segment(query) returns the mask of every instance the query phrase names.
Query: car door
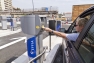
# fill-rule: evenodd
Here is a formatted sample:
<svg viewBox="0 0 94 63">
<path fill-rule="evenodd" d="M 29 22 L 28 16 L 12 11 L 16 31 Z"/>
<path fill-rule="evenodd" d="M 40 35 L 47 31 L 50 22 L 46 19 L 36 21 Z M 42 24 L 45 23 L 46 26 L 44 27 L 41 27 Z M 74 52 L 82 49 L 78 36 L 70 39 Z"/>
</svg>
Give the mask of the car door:
<svg viewBox="0 0 94 63">
<path fill-rule="evenodd" d="M 75 43 L 75 46 L 77 50 L 79 55 L 85 63 L 94 63 L 94 12 L 90 19 L 87 25 L 83 30 L 79 36 L 77 40 L 77 43 Z M 83 35 L 82 36 L 82 34 L 83 34 Z"/>
<path fill-rule="evenodd" d="M 80 15 L 78 16 L 81 18 L 88 18 L 88 22 L 81 33 L 76 41 L 77 42 L 66 41 L 66 43 L 68 46 L 66 50 L 67 52 L 68 50 L 68 57 L 67 55 L 68 60 L 67 58 L 68 61 L 63 61 L 66 63 L 88 63 L 88 62 L 84 61 L 88 59 L 83 59 L 83 56 L 82 57 L 80 52 L 82 51 L 80 51 L 81 49 L 81 44 L 84 38 L 85 36 L 86 38 L 86 35 L 89 29 L 91 28 L 94 21 L 93 22 L 94 18 L 94 7 L 90 9 L 86 12 L 87 11 L 84 12 Z M 76 20 L 75 21 L 71 26 L 70 28 L 72 29 L 69 29 L 69 34 L 71 32 L 72 34 L 72 30 L 76 27 L 74 27 Z M 66 57 L 66 55 L 63 56 Z M 94 28 L 94 27 L 93 26 L 93 28 Z M 65 53 L 66 53 L 66 52 L 65 51 Z M 82 54 L 83 55 L 83 52 Z M 91 61 L 91 60 L 90 59 L 90 61 Z"/>
<path fill-rule="evenodd" d="M 85 63 L 94 63 L 94 13 L 93 13 L 90 18 L 87 24 L 83 30 L 80 34 L 76 42 L 78 42 L 74 44 L 74 45 L 77 50 L 79 55 Z"/>
<path fill-rule="evenodd" d="M 93 24 L 90 28 L 88 32 L 86 34 L 82 40 L 80 45 L 77 50 L 78 50 L 78 52 L 81 57 L 85 62 L 86 63 L 94 63 L 94 21 L 91 23 Z"/>
</svg>

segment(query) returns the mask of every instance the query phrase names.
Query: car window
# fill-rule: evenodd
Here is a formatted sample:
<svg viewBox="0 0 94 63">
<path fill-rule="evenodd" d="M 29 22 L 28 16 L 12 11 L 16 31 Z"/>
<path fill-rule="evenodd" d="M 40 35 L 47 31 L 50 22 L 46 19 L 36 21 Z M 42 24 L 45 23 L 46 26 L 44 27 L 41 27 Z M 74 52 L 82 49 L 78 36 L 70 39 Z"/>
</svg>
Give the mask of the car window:
<svg viewBox="0 0 94 63">
<path fill-rule="evenodd" d="M 81 18 L 87 18 L 89 20 L 92 14 L 90 14 L 84 17 L 80 17 Z M 76 30 L 75 26 L 72 31 L 73 32 L 77 31 Z M 76 24 L 76 23 L 75 22 L 75 24 Z M 78 18 L 79 18 L 79 17 L 78 17 Z"/>
<path fill-rule="evenodd" d="M 80 44 L 79 50 L 78 48 L 79 53 L 85 62 L 86 63 L 94 63 L 94 23 L 92 26 L 83 40 L 81 46 Z"/>
</svg>

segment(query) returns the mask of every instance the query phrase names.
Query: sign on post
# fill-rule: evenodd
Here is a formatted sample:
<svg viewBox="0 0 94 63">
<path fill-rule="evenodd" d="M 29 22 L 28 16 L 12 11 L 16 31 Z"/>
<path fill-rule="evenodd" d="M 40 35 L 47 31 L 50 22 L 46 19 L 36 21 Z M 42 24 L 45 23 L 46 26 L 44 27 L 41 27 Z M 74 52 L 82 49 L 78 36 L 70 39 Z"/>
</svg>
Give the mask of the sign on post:
<svg viewBox="0 0 94 63">
<path fill-rule="evenodd" d="M 36 57 L 36 37 L 31 37 L 33 38 L 29 38 L 27 41 L 27 46 L 28 56 L 32 58 Z M 35 61 L 34 61 L 35 63 L 37 62 Z"/>
</svg>

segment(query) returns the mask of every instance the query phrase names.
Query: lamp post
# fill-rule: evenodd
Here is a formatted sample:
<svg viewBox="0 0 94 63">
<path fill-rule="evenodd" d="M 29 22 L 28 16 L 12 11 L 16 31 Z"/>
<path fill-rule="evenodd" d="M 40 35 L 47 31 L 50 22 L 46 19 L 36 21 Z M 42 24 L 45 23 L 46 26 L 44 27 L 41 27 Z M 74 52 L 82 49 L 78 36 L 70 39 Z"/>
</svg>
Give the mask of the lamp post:
<svg viewBox="0 0 94 63">
<path fill-rule="evenodd" d="M 50 16 L 52 19 L 51 7 L 53 6 L 50 6 Z"/>
<path fill-rule="evenodd" d="M 33 0 L 32 0 L 33 12 L 34 14 L 34 4 Z"/>
</svg>

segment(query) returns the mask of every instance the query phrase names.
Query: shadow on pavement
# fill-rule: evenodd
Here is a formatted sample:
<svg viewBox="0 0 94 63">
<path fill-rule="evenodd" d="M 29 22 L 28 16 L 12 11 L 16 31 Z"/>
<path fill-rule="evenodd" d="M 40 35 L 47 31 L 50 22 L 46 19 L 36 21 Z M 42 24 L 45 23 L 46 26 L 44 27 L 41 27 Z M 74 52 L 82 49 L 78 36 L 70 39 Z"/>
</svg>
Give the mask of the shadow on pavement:
<svg viewBox="0 0 94 63">
<path fill-rule="evenodd" d="M 4 63 L 10 63 L 18 57 L 13 57 L 11 58 Z"/>
</svg>

